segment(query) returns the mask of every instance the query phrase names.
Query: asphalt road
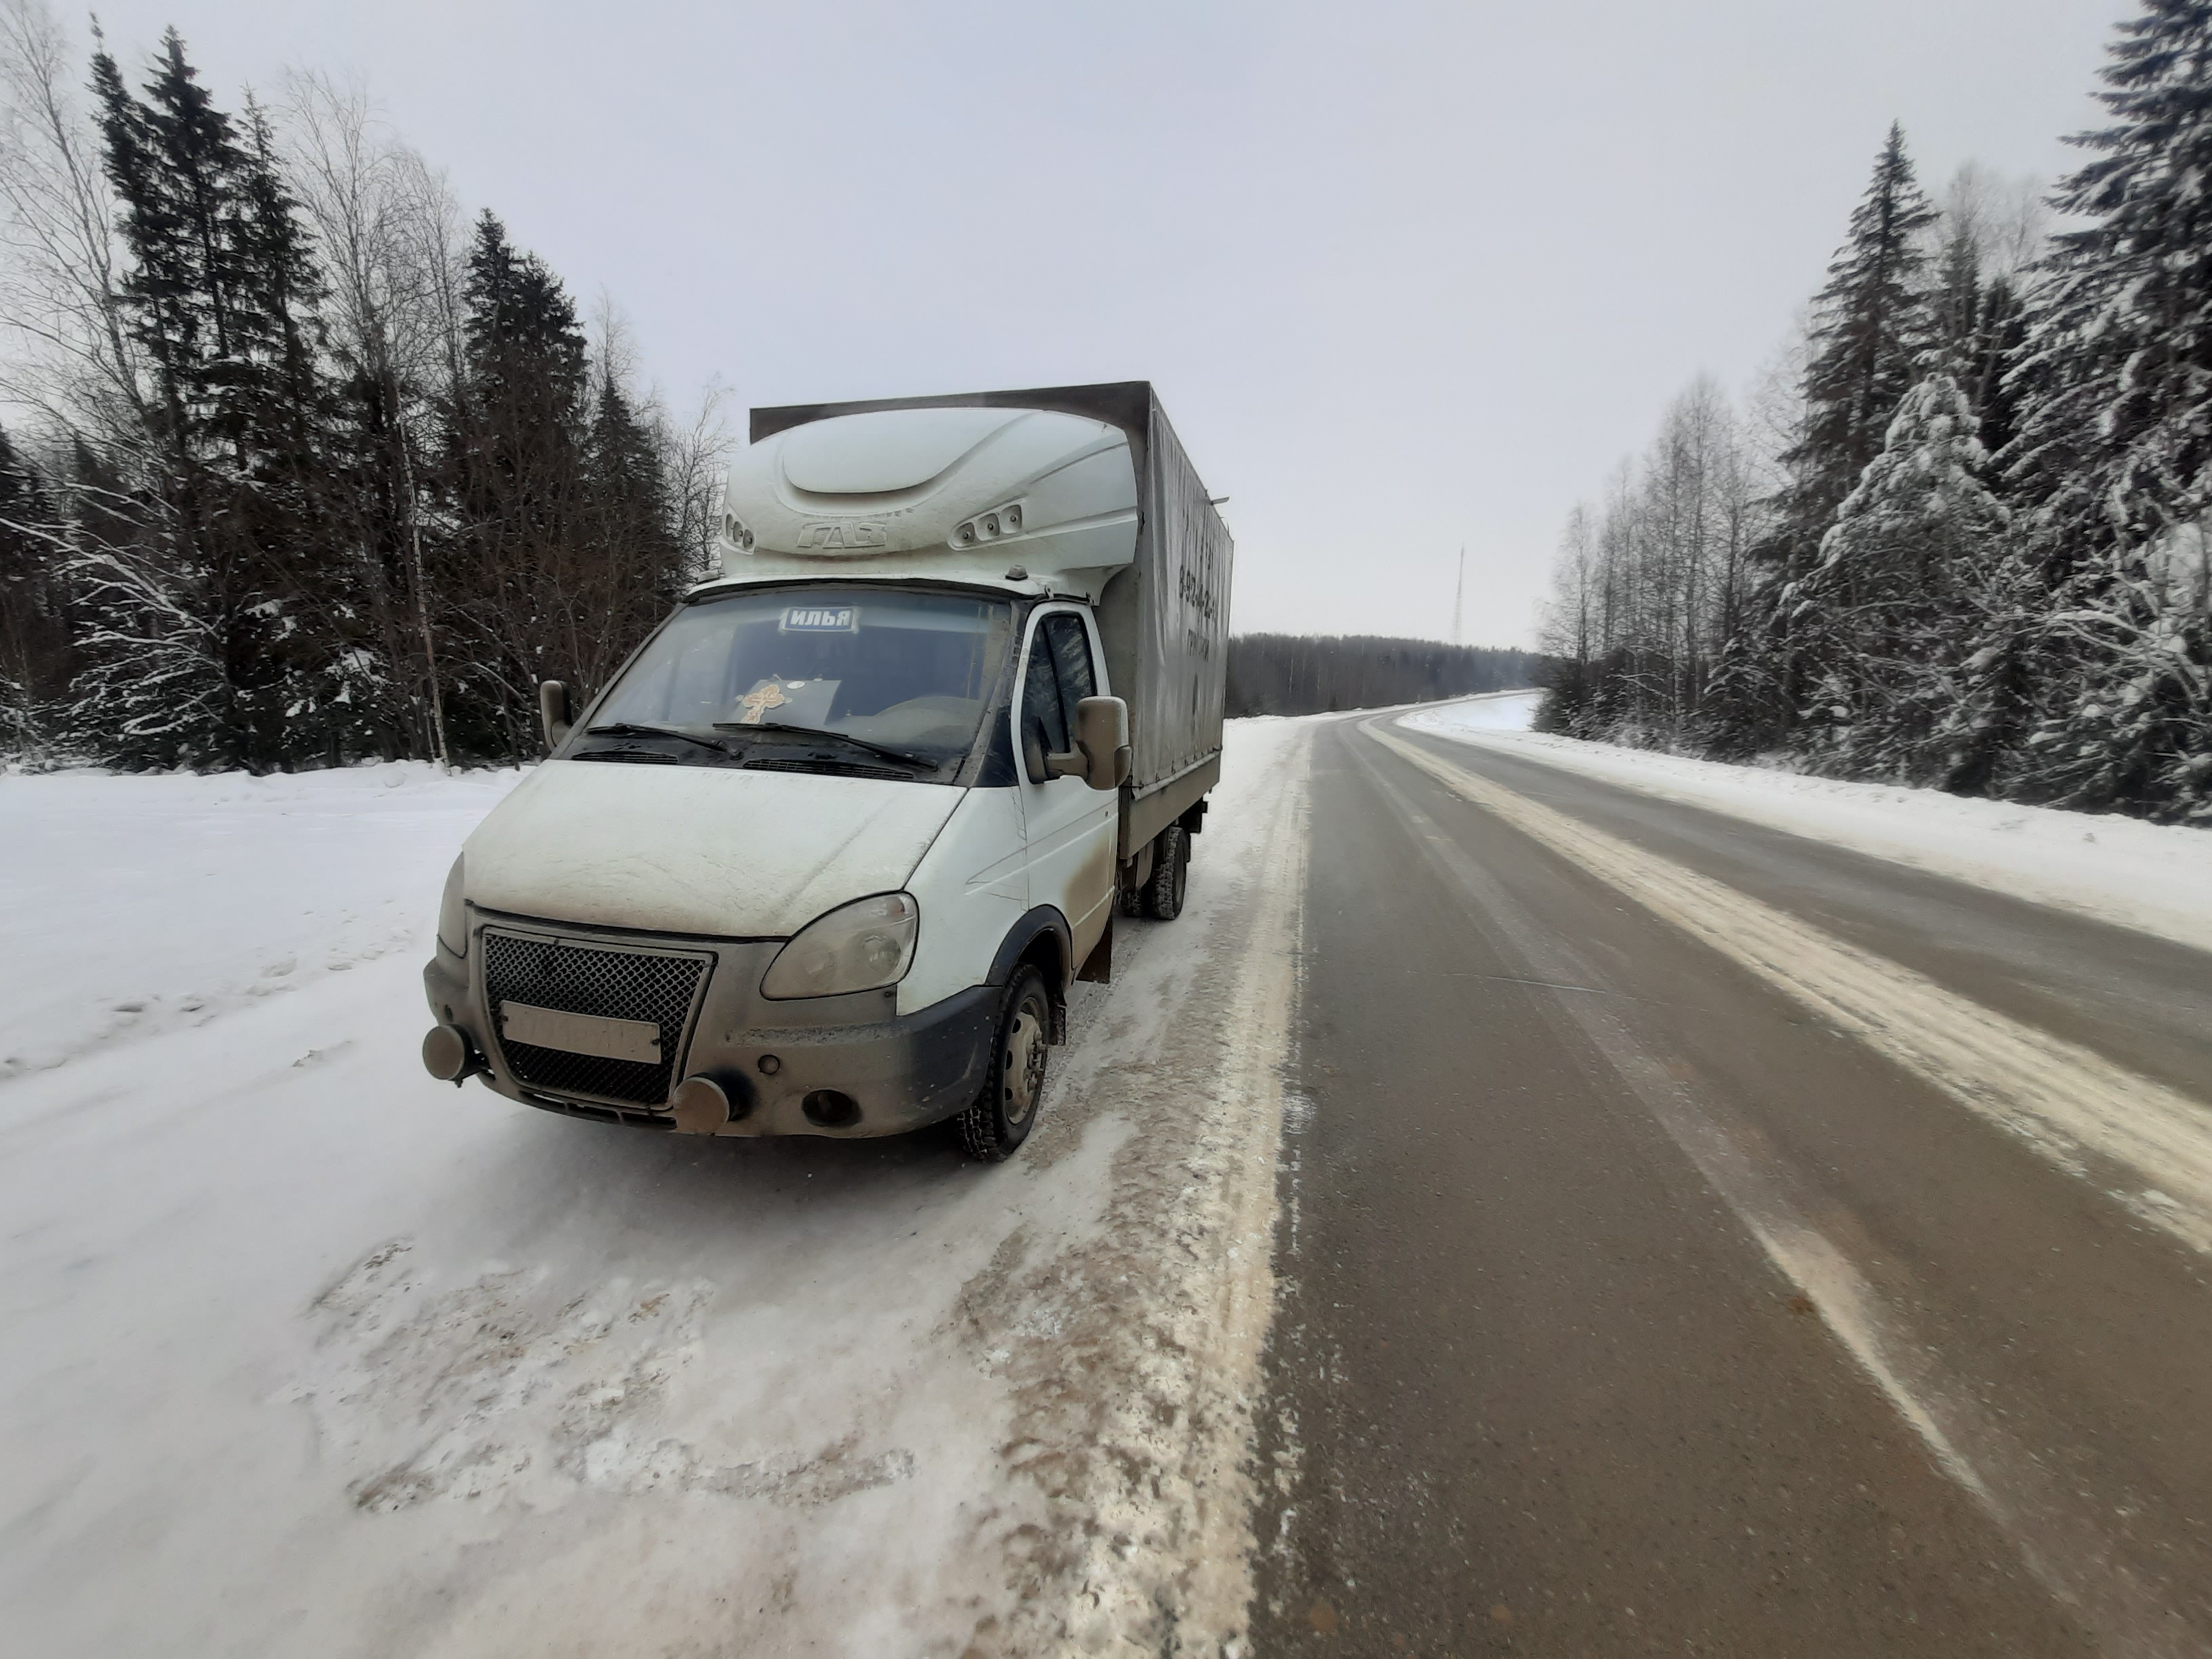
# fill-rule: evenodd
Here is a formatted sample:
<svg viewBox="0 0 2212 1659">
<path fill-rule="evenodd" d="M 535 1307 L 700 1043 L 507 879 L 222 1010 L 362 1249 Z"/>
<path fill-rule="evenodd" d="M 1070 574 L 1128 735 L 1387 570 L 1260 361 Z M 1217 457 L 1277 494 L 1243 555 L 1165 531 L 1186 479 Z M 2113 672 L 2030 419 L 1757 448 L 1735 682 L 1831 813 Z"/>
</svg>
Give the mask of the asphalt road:
<svg viewBox="0 0 2212 1659">
<path fill-rule="evenodd" d="M 1316 733 L 1295 1103 L 1286 1138 L 1263 1432 L 1257 1652 L 2029 1656 L 2212 1653 L 2212 1304 L 2192 1200 L 2157 1191 L 2129 1148 L 2188 1143 L 2211 1127 L 2212 960 L 2175 946 L 1519 759 L 1352 719 Z M 1674 915 L 1640 857 L 1689 873 Z M 2073 1141 L 2047 1126 L 2078 1108 L 2112 1135 Z M 2166 1101 L 2165 1128 L 2136 1122 Z"/>
</svg>

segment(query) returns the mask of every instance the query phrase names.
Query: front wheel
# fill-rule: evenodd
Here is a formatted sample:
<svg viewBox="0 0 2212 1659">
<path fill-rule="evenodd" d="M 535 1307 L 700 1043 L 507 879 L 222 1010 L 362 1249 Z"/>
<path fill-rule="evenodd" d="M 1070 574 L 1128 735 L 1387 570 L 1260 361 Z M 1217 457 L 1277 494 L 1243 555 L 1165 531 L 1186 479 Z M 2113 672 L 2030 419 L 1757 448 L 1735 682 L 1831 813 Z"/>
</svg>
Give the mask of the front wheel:
<svg viewBox="0 0 2212 1659">
<path fill-rule="evenodd" d="M 1051 1002 L 1043 976 L 1033 964 L 1024 963 L 1015 970 L 1002 1001 L 990 1066 L 982 1093 L 956 1121 L 965 1152 L 981 1162 L 994 1163 L 1005 1161 L 1024 1143 L 1034 1125 L 1044 1081 L 1051 1024 Z"/>
</svg>

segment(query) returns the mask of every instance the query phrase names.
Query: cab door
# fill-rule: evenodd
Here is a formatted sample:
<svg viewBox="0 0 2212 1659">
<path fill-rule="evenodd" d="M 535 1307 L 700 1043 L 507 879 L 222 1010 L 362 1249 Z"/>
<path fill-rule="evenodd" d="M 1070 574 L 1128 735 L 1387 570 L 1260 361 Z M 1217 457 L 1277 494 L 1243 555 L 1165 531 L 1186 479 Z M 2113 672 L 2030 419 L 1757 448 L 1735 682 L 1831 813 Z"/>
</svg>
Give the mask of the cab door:
<svg viewBox="0 0 2212 1659">
<path fill-rule="evenodd" d="M 1073 933 L 1076 966 L 1083 963 L 1111 921 L 1119 791 L 1093 789 L 1080 776 L 1047 777 L 1042 756 L 1072 750 L 1076 704 L 1100 691 L 1089 618 L 1075 606 L 1055 606 L 1033 612 L 1014 716 L 1026 829 L 1030 903 L 1057 905 Z"/>
</svg>

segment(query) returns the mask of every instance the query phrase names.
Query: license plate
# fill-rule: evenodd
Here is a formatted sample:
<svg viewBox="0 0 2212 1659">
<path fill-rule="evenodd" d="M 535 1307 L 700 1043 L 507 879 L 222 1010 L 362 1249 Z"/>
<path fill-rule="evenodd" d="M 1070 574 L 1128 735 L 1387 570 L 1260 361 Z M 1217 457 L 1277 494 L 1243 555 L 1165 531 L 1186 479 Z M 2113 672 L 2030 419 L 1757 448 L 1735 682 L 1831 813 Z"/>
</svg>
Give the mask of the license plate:
<svg viewBox="0 0 2212 1659">
<path fill-rule="evenodd" d="M 505 1001 L 501 1006 L 502 1034 L 508 1042 L 619 1060 L 658 1064 L 662 1059 L 659 1027 L 654 1023 L 586 1015 Z"/>
</svg>

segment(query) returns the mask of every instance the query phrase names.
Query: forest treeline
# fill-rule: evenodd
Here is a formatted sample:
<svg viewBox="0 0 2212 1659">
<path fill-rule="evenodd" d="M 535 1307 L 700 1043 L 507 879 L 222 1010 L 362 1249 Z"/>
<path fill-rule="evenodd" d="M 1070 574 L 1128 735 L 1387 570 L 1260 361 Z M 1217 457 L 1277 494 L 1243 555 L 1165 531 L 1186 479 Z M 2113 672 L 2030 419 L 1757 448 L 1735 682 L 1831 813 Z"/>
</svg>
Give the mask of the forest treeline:
<svg viewBox="0 0 2212 1659">
<path fill-rule="evenodd" d="M 121 765 L 275 768 L 377 757 L 479 760 L 537 753 L 535 684 L 544 677 L 599 685 L 708 562 L 714 491 L 727 443 L 710 398 L 682 426 L 637 386 L 621 328 L 609 309 L 589 330 L 559 277 L 485 211 L 466 222 L 439 173 L 374 122 L 362 95 L 313 76 L 293 78 L 278 103 L 217 108 L 173 30 L 149 57 L 129 65 L 96 34 L 88 55 L 70 45 L 37 0 L 0 0 L 1 398 L 19 414 L 0 437 L 0 753 Z"/>
<path fill-rule="evenodd" d="M 1530 686 L 1537 659 L 1523 651 L 1447 645 L 1431 641 L 1373 636 L 1306 636 L 1263 633 L 1231 637 L 1228 653 L 1226 710 L 1231 718 L 1258 714 L 1304 714 L 1387 706 Z"/>
<path fill-rule="evenodd" d="M 1702 380 L 1668 410 L 1652 448 L 1566 527 L 1541 643 L 1551 658 L 1542 728 L 1732 759 L 1765 756 L 1835 775 L 1935 786 L 1956 792 L 2212 824 L 2212 592 L 2205 521 L 2212 477 L 2212 0 L 2145 0 L 2111 43 L 2100 95 L 2110 124 L 2075 139 L 2088 158 L 2043 204 L 1969 168 L 1932 203 L 1893 127 L 1784 375 L 1741 411 Z"/>
</svg>

